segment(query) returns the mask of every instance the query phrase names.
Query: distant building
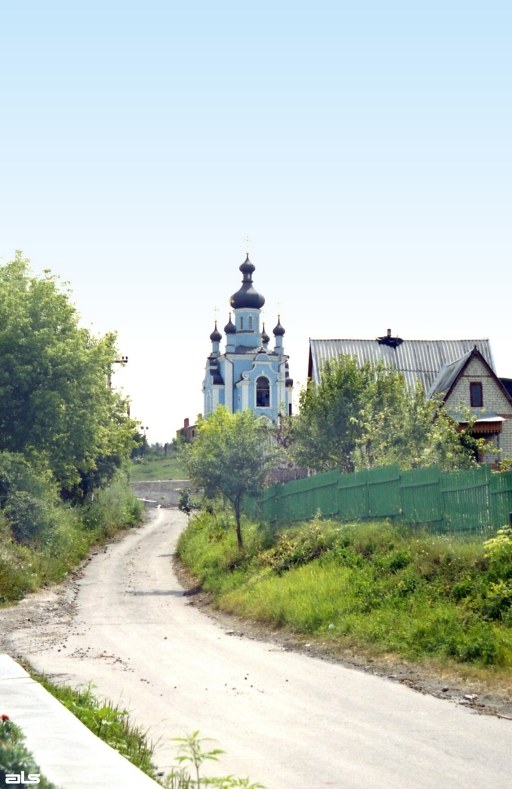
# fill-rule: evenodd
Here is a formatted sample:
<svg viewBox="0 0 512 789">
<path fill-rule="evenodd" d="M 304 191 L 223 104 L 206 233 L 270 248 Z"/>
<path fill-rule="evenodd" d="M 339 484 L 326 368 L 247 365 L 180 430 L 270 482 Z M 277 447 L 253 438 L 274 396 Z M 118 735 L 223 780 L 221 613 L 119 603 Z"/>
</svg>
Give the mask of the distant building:
<svg viewBox="0 0 512 789">
<path fill-rule="evenodd" d="M 512 394 L 509 387 L 509 379 L 499 379 L 496 374 L 489 340 L 404 340 L 399 337 L 392 337 L 389 329 L 386 335 L 372 340 L 353 340 L 349 339 L 317 340 L 310 339 L 308 376 L 313 383 L 318 383 L 323 365 L 327 361 L 346 355 L 354 357 L 359 364 L 380 362 L 402 373 L 407 384 L 411 387 L 420 382 L 427 397 L 442 395 L 448 413 L 462 425 L 465 421 L 460 406 L 468 408 L 476 419 L 473 429 L 474 436 L 485 437 L 501 454 L 490 453 L 478 459 L 483 462 L 492 462 L 497 459 L 512 458 Z"/>
<path fill-rule="evenodd" d="M 203 383 L 204 403 L 204 415 L 208 416 L 222 403 L 233 413 L 248 409 L 276 424 L 282 415 L 291 414 L 293 381 L 289 374 L 288 357 L 284 352 L 283 339 L 285 332 L 278 315 L 277 323 L 273 330 L 275 348 L 269 349 L 270 338 L 266 332 L 264 323 L 260 328 L 261 311 L 266 299 L 254 289 L 252 277 L 255 269 L 248 256 L 239 268 L 243 275 L 241 288 L 231 296 L 230 303 L 233 310 L 224 329 L 225 337 L 225 351 L 221 353 L 220 346 L 222 335 L 217 327 L 217 321 L 210 337 L 212 347 L 206 363 L 206 369 Z"/>
<path fill-rule="evenodd" d="M 176 431 L 176 439 L 182 439 L 189 443 L 195 438 L 196 434 L 197 427 L 195 424 L 190 426 L 190 422 L 189 418 L 185 418 L 183 427 Z"/>
</svg>

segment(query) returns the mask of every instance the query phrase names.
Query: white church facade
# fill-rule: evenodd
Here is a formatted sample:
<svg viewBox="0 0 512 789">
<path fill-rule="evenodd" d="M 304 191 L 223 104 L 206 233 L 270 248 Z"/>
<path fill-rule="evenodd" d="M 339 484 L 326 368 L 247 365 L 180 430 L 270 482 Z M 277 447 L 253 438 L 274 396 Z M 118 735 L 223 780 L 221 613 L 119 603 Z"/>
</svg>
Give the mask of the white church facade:
<svg viewBox="0 0 512 789">
<path fill-rule="evenodd" d="M 255 268 L 248 256 L 239 268 L 243 275 L 241 288 L 231 296 L 230 303 L 233 310 L 225 327 L 225 350 L 221 352 L 222 335 L 217 326 L 217 321 L 211 336 L 211 352 L 207 359 L 203 388 L 205 418 L 220 405 L 224 405 L 233 413 L 248 409 L 276 424 L 283 415 L 291 414 L 293 382 L 289 374 L 288 356 L 284 352 L 283 338 L 285 333 L 279 317 L 273 332 L 274 338 L 273 349 L 269 348 L 270 338 L 266 333 L 264 324 L 260 326 L 262 308 L 266 299 L 255 290 L 252 277 Z"/>
</svg>

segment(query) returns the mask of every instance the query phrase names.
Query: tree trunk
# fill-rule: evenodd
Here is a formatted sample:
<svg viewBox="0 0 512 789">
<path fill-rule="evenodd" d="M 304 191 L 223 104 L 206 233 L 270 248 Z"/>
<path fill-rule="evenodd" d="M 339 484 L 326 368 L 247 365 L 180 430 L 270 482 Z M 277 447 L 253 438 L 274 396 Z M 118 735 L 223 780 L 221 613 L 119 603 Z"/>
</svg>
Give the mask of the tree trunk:
<svg viewBox="0 0 512 789">
<path fill-rule="evenodd" d="M 236 529 L 238 546 L 239 550 L 243 550 L 243 538 L 242 534 L 241 525 L 240 501 L 237 499 L 234 503 L 234 507 L 236 523 Z"/>
</svg>

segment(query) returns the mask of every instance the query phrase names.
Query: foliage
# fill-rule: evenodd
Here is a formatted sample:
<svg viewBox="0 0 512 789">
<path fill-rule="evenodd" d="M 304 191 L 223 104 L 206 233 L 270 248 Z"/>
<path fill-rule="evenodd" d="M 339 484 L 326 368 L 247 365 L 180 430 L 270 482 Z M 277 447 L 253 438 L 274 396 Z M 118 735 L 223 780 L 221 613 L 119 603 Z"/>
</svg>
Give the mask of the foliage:
<svg viewBox="0 0 512 789">
<path fill-rule="evenodd" d="M 50 472 L 46 469 L 31 465 L 22 454 L 8 452 L 0 452 L 0 507 L 8 519 L 14 539 L 21 543 L 28 544 L 41 543 L 54 526 L 58 517 L 57 510 L 58 504 L 57 489 Z"/>
<path fill-rule="evenodd" d="M 498 577 L 507 580 L 512 579 L 512 526 L 507 525 L 497 530 L 496 536 L 484 542 L 485 554 L 490 562 L 490 571 Z"/>
<path fill-rule="evenodd" d="M 191 482 L 204 490 L 205 495 L 210 499 L 222 494 L 231 504 L 235 515 L 237 539 L 239 548 L 243 548 L 243 539 L 241 527 L 241 506 L 243 497 L 256 494 L 263 486 L 273 455 L 271 439 L 267 425 L 249 409 L 232 415 L 225 406 L 219 406 L 208 418 L 199 420 L 195 441 L 183 449 L 186 464 Z"/>
<path fill-rule="evenodd" d="M 275 546 L 268 553 L 264 561 L 279 575 L 293 567 L 308 563 L 320 556 L 331 548 L 335 534 L 324 527 L 319 518 L 315 518 L 304 528 L 297 530 L 285 529 L 277 536 Z"/>
<path fill-rule="evenodd" d="M 197 504 L 193 499 L 192 494 L 189 488 L 182 488 L 179 494 L 178 505 L 178 509 L 184 513 L 189 516 L 194 509 L 197 509 Z"/>
<path fill-rule="evenodd" d="M 327 362 L 323 368 L 318 386 L 305 389 L 300 393 L 300 413 L 293 423 L 293 452 L 299 464 L 317 471 L 324 471 L 336 468 L 343 472 L 397 463 L 404 469 L 439 464 L 445 471 L 469 467 L 475 463 L 475 452 L 483 442 L 470 436 L 472 418 L 468 414 L 468 426 L 462 432 L 445 412 L 439 399 L 426 399 L 420 384 L 410 393 L 402 374 L 380 363 L 373 365 L 367 362 L 359 366 L 355 358 L 341 355 L 337 360 Z"/>
<path fill-rule="evenodd" d="M 174 739 L 178 744 L 178 753 L 176 759 L 180 767 L 172 770 L 165 780 L 163 784 L 166 789 L 200 789 L 200 787 L 215 786 L 219 789 L 235 789 L 235 787 L 244 787 L 248 789 L 265 789 L 259 784 L 251 783 L 248 778 L 242 779 L 229 775 L 221 777 L 206 777 L 201 775 L 202 766 L 207 761 L 218 761 L 218 756 L 225 752 L 217 748 L 205 751 L 204 744 L 208 738 L 201 738 L 198 730 L 184 737 Z M 190 765 L 193 777 L 187 767 L 182 765 Z"/>
<path fill-rule="evenodd" d="M 42 789 L 55 789 L 55 785 L 47 780 L 41 773 L 40 769 L 33 756 L 25 745 L 25 739 L 21 728 L 12 722 L 7 714 L 1 714 L 0 719 L 0 782 L 2 786 L 7 786 L 6 779 L 6 774 L 20 774 L 23 770 L 28 778 L 30 772 L 39 776 L 38 786 Z"/>
<path fill-rule="evenodd" d="M 179 557 L 214 596 L 215 604 L 223 609 L 277 627 L 284 627 L 330 644 L 333 649 L 354 648 L 375 653 L 393 652 L 409 659 L 434 659 L 477 666 L 512 668 L 512 577 L 510 561 L 510 538 L 505 532 L 486 542 L 433 535 L 419 529 L 387 523 L 343 524 L 325 519 L 269 532 L 249 523 L 246 528 L 252 539 L 246 543 L 244 562 L 234 562 L 234 546 L 228 531 L 217 528 L 218 516 L 202 514 L 193 518 L 179 541 Z"/>
<path fill-rule="evenodd" d="M 12 526 L 6 516 L 6 510 L 0 510 L 0 603 L 22 599 L 25 594 L 49 583 L 61 581 L 69 571 L 84 559 L 92 545 L 102 543 L 118 531 L 134 525 L 140 522 L 142 509 L 125 480 L 119 477 L 111 487 L 101 490 L 88 506 L 76 507 L 61 503 L 52 510 L 52 524 L 50 529 L 39 535 L 37 539 L 21 544 L 14 538 Z"/>
<path fill-rule="evenodd" d="M 97 486 L 105 484 L 130 453 L 135 423 L 126 416 L 126 404 L 110 386 L 110 373 L 118 354 L 113 333 L 97 339 L 79 325 L 77 313 L 57 278 L 47 271 L 40 278 L 31 275 L 27 261 L 18 252 L 13 260 L 0 268 L 0 356 L 2 360 L 0 371 L 0 451 L 22 454 L 40 468 L 49 467 L 64 495 L 79 500 Z"/>
<path fill-rule="evenodd" d="M 128 528 L 137 524 L 141 521 L 144 506 L 137 500 L 128 487 L 124 475 L 118 474 L 109 486 L 98 491 L 91 502 L 86 505 L 83 510 L 83 520 L 88 529 L 99 529 L 106 538 L 110 536 L 121 528 Z"/>
</svg>

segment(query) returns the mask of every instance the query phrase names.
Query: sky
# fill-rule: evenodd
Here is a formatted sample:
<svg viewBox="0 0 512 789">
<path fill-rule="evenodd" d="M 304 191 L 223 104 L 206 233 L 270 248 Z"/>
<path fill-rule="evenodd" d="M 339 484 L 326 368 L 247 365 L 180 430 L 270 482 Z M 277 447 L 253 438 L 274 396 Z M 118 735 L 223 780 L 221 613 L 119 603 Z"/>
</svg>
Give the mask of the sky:
<svg viewBox="0 0 512 789">
<path fill-rule="evenodd" d="M 202 409 L 202 383 L 215 317 L 221 330 L 228 318 L 230 296 L 241 286 L 239 267 L 248 251 L 255 266 L 254 285 L 265 297 L 264 318 L 268 332 L 281 316 L 296 396 L 306 381 L 309 338 L 373 338 L 391 331 L 405 339 L 490 339 L 498 375 L 512 377 L 511 328 L 512 252 L 512 3 L 447 0 L 423 2 L 261 0 L 257 3 L 156 0 L 23 1 L 0 7 L 0 265 L 22 250 L 36 274 L 48 268 L 69 284 L 82 324 L 98 335 L 116 330 L 120 354 L 128 356 L 128 365 L 115 371 L 114 382 L 130 399 L 132 415 L 145 426 L 150 443 L 170 441 L 187 416 L 193 421 Z"/>
</svg>

